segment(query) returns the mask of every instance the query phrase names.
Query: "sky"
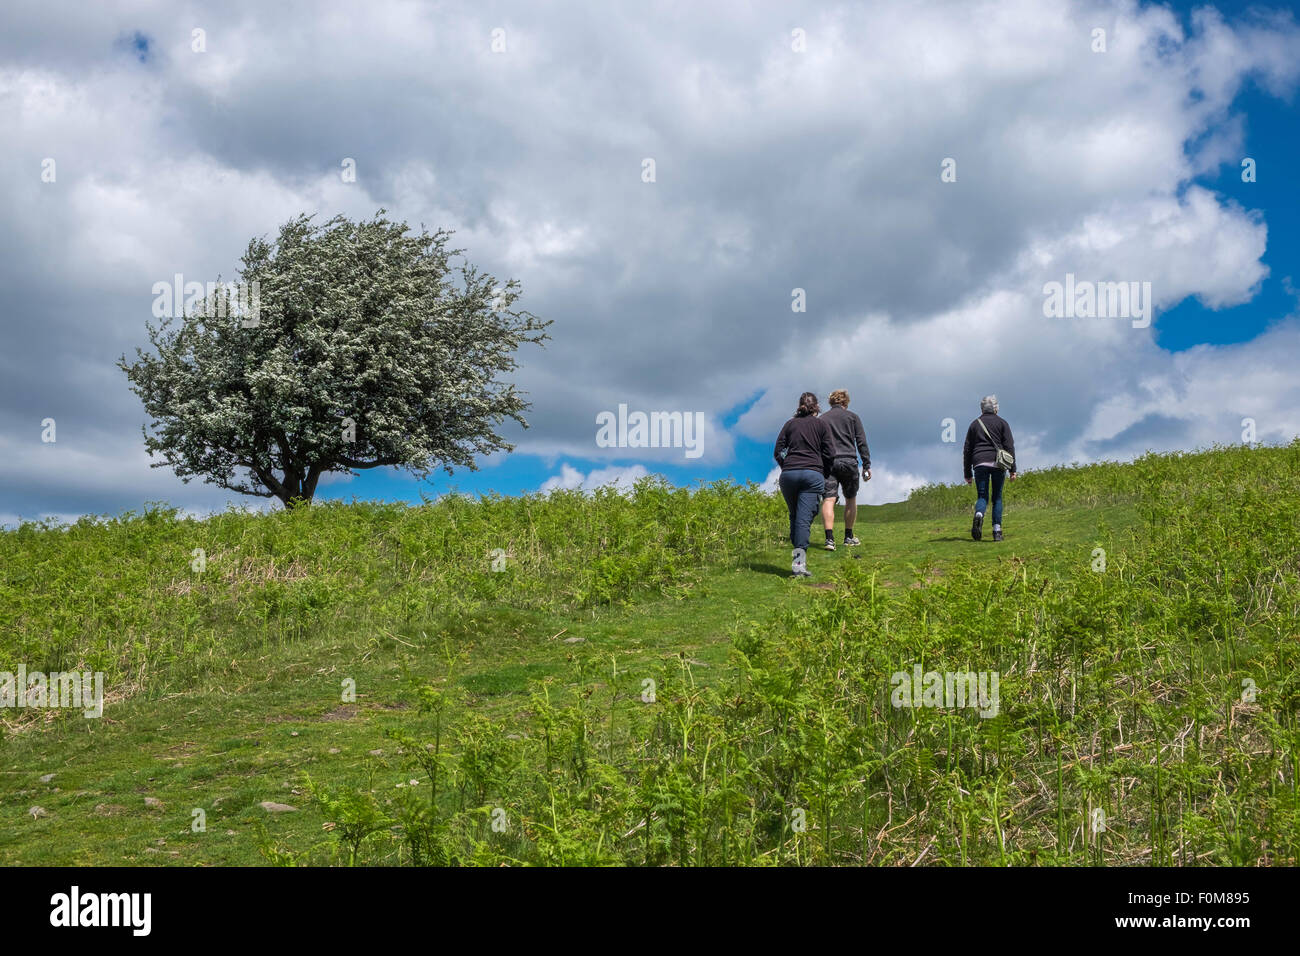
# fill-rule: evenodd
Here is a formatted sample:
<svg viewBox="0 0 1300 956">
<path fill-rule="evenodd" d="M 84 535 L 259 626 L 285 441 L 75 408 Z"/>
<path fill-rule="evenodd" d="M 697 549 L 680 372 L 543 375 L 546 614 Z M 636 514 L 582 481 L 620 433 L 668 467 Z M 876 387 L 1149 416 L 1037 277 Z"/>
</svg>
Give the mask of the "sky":
<svg viewBox="0 0 1300 956">
<path fill-rule="evenodd" d="M 417 501 L 450 492 L 511 494 L 626 483 L 655 472 L 675 483 L 772 480 L 772 442 L 803 391 L 847 390 L 866 427 L 874 472 L 859 501 L 894 502 L 925 482 L 961 480 L 961 440 L 983 394 L 997 394 L 1023 469 L 1300 435 L 1300 167 L 1300 26 L 1292 6 L 1116 2 L 714 3 L 233 3 L 119 2 L 93 5 L 10 0 L 0 10 L 0 330 L 0 522 L 121 513 L 161 501 L 193 513 L 269 503 L 151 467 L 140 433 L 147 417 L 115 362 L 144 345 L 157 281 L 234 278 L 245 245 L 300 213 L 368 218 L 379 209 L 414 226 L 451 228 L 468 262 L 523 287 L 518 305 L 553 323 L 545 348 L 523 347 L 514 381 L 532 402 L 527 429 L 501 428 L 516 450 L 424 481 L 387 469 L 324 478 L 318 497 Z M 681 412 L 704 423 L 697 449 L 607 447 L 597 421 L 625 405 L 629 412 Z M 1121 283 L 1137 293 L 1122 315 L 1048 315 L 1051 283 Z"/>
</svg>

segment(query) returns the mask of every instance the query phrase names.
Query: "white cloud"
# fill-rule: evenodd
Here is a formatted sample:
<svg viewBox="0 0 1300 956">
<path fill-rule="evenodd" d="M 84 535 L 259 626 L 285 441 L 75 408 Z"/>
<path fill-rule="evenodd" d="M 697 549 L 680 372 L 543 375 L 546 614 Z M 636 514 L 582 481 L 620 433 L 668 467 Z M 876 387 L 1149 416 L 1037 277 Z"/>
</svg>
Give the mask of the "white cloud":
<svg viewBox="0 0 1300 956">
<path fill-rule="evenodd" d="M 648 471 L 643 465 L 617 466 L 595 469 L 585 475 L 567 463 L 562 463 L 560 474 L 548 478 L 539 489 L 544 494 L 556 489 L 592 491 L 603 487 L 610 486 L 625 492 L 631 489 L 636 481 L 648 475 Z"/>
<path fill-rule="evenodd" d="M 911 491 L 926 484 L 926 479 L 919 475 L 903 472 L 898 472 L 882 468 L 873 468 L 871 481 L 862 483 L 857 499 L 859 504 L 874 505 L 905 500 Z"/>
</svg>

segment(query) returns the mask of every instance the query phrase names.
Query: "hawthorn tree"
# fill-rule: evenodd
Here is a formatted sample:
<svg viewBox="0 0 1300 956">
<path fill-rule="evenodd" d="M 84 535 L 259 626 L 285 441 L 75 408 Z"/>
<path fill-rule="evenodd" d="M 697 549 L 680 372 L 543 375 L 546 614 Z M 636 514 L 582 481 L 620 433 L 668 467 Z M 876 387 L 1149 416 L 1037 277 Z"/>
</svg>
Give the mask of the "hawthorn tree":
<svg viewBox="0 0 1300 956">
<path fill-rule="evenodd" d="M 381 208 L 371 220 L 354 222 L 338 216 L 320 225 L 304 214 L 284 223 L 274 243 L 254 238 L 243 255 L 239 283 L 216 283 L 189 297 L 179 315 L 146 324 L 154 353 L 137 348 L 135 362 L 118 361 L 152 421 L 143 430 L 146 449 L 187 482 L 195 477 L 242 494 L 279 498 L 288 507 L 311 500 L 322 475 L 393 465 L 423 478 L 437 467 L 476 469 L 475 456 L 513 448 L 493 430 L 508 417 L 527 428 L 521 413 L 530 406 L 501 376 L 518 367 L 513 354 L 523 342 L 542 344 L 549 322 L 511 307 L 521 294 L 517 280 L 502 284 L 465 262 L 452 266 L 462 250 L 448 248 L 449 230 L 413 233 L 405 223 L 390 222 Z"/>
</svg>

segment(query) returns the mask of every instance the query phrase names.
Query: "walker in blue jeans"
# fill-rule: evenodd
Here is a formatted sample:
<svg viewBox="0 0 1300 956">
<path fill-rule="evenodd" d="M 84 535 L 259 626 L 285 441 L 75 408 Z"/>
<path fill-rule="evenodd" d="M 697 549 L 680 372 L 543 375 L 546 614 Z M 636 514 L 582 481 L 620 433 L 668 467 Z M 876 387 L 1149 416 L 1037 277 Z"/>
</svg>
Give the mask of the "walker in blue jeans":
<svg viewBox="0 0 1300 956">
<path fill-rule="evenodd" d="M 989 503 L 990 481 L 992 486 L 992 516 L 994 528 L 995 542 L 1001 538 L 1001 524 L 1003 505 L 1003 490 L 1006 473 L 1001 467 L 982 465 L 977 465 L 972 468 L 977 492 L 977 500 L 971 532 L 973 540 L 981 541 L 983 519 Z"/>
<path fill-rule="evenodd" d="M 779 483 L 782 494 L 786 502 L 790 518 L 790 538 L 793 548 L 806 549 L 809 542 L 811 523 L 819 508 L 824 491 L 824 477 L 821 472 L 810 469 L 792 469 L 781 473 Z"/>
<path fill-rule="evenodd" d="M 974 478 L 977 494 L 976 512 L 981 515 L 985 514 L 989 501 L 989 491 L 990 477 L 992 480 L 992 518 L 995 528 L 1000 530 L 1003 505 L 1003 494 L 1006 472 L 1001 468 L 979 465 L 973 468 Z"/>
</svg>

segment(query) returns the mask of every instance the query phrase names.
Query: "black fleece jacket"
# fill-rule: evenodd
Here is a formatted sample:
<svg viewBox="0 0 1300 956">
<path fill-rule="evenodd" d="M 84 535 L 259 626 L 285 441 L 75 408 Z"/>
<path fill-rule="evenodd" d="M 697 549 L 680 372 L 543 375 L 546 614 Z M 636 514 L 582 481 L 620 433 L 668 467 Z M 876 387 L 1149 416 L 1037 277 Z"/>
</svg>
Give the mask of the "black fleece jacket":
<svg viewBox="0 0 1300 956">
<path fill-rule="evenodd" d="M 827 426 L 831 434 L 832 444 L 836 457 L 849 458 L 860 457 L 863 469 L 869 469 L 871 461 L 862 421 L 857 414 L 842 406 L 833 406 L 821 415 L 821 419 Z"/>
<path fill-rule="evenodd" d="M 825 477 L 829 477 L 834 455 L 830 432 L 826 424 L 816 416 L 793 417 L 786 422 L 778 436 L 774 449 L 774 457 L 782 470 L 803 469 L 819 471 Z"/>
<path fill-rule="evenodd" d="M 994 462 L 996 458 L 996 448 L 985 434 L 985 428 L 993 440 L 1005 450 L 1015 455 L 1014 439 L 1009 425 L 1004 419 L 993 413 L 986 412 L 970 424 L 965 441 L 963 455 L 964 479 L 973 478 L 973 465 L 977 462 Z M 1011 474 L 1018 474 L 1020 463 L 1017 458 L 1016 466 L 1011 470 Z"/>
</svg>

